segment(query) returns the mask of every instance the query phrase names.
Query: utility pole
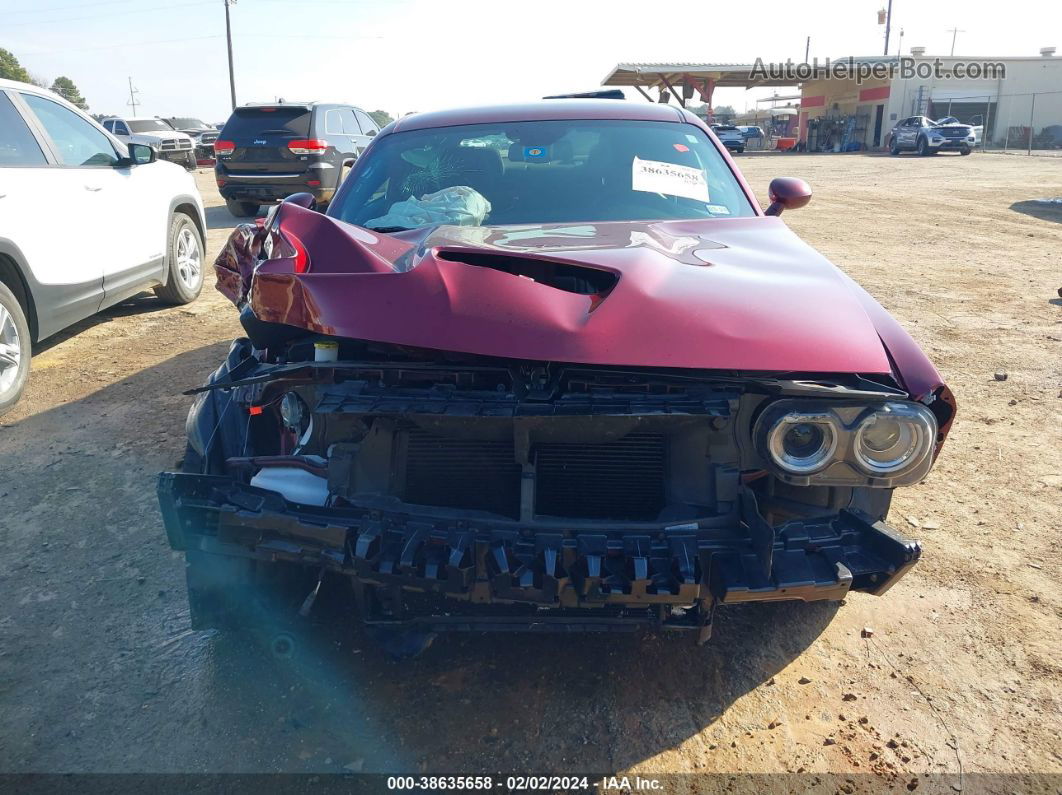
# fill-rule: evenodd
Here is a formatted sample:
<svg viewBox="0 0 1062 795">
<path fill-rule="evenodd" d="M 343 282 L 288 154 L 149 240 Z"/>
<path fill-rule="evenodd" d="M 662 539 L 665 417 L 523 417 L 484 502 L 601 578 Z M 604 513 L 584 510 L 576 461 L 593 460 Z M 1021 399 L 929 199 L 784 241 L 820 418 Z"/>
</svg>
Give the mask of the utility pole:
<svg viewBox="0 0 1062 795">
<path fill-rule="evenodd" d="M 808 36 L 806 42 L 805 56 L 804 63 L 808 63 L 809 59 L 810 43 L 810 36 Z"/>
<path fill-rule="evenodd" d="M 230 90 L 231 107 L 234 111 L 236 107 L 236 96 L 234 78 L 233 58 L 230 15 L 229 8 L 230 4 L 235 3 L 237 0 L 223 0 L 225 7 L 225 16 L 229 74 Z"/>
<path fill-rule="evenodd" d="M 959 32 L 965 32 L 967 31 L 961 30 L 956 27 L 956 28 L 949 29 L 953 34 L 950 56 L 954 56 L 957 34 Z"/>
<path fill-rule="evenodd" d="M 138 103 L 134 96 L 140 92 L 133 87 L 131 76 L 128 77 L 129 93 L 130 98 L 127 103 L 132 109 L 131 113 L 132 117 L 136 118 L 136 110 Z"/>
<path fill-rule="evenodd" d="M 887 9 L 885 25 L 885 34 L 884 55 L 888 57 L 891 25 L 892 4 L 892 0 L 889 0 Z"/>
</svg>

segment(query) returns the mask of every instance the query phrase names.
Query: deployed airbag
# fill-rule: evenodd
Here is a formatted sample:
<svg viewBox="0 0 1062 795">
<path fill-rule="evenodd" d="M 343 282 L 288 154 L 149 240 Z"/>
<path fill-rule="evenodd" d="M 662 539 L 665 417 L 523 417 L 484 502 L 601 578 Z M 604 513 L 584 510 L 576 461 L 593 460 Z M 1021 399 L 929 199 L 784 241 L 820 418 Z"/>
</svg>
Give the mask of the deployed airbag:
<svg viewBox="0 0 1062 795">
<path fill-rule="evenodd" d="M 438 225 L 479 226 L 491 209 L 489 201 L 480 193 L 468 186 L 452 186 L 419 198 L 414 197 L 395 203 L 385 215 L 366 222 L 365 226 L 371 228 L 405 227 L 410 228 Z"/>
</svg>

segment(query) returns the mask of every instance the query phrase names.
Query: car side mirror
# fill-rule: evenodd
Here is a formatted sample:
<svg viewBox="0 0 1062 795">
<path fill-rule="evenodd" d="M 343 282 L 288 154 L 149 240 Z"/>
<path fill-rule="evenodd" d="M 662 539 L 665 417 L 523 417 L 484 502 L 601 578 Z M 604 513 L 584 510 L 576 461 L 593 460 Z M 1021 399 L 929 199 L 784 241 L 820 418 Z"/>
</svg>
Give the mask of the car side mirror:
<svg viewBox="0 0 1062 795">
<path fill-rule="evenodd" d="M 317 204 L 315 197 L 311 194 L 307 192 L 298 192 L 290 195 L 283 199 L 283 203 L 291 203 L 312 211 L 316 210 Z"/>
<path fill-rule="evenodd" d="M 771 203 L 764 214 L 771 216 L 777 216 L 787 209 L 800 209 L 809 203 L 812 197 L 812 192 L 810 187 L 804 180 L 790 177 L 780 177 L 772 180 L 769 186 L 769 198 Z"/>
<path fill-rule="evenodd" d="M 155 151 L 151 146 L 145 144 L 133 143 L 127 144 L 128 156 L 124 158 L 120 158 L 115 162 L 115 167 L 129 167 L 148 164 L 153 162 L 157 159 Z"/>
</svg>

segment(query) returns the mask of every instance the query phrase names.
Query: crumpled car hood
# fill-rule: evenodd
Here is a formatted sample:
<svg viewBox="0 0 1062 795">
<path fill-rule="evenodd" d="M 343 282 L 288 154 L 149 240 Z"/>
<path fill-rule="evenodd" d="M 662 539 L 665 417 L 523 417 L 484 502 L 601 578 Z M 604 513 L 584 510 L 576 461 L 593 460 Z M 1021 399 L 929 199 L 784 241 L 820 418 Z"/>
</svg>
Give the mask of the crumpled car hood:
<svg viewBox="0 0 1062 795">
<path fill-rule="evenodd" d="M 272 224 L 289 239 L 296 238 L 309 253 L 309 271 L 295 274 L 292 257 L 256 262 L 255 236 L 269 233 L 251 226 L 235 235 L 217 260 L 218 288 L 238 304 L 247 303 L 260 320 L 291 325 L 329 335 L 465 353 L 533 360 L 635 366 L 802 372 L 889 373 L 890 361 L 864 306 L 868 296 L 775 217 L 658 222 L 615 222 L 533 226 L 435 227 L 388 235 L 370 232 L 288 203 L 279 208 Z M 617 280 L 604 295 L 577 294 L 496 269 L 455 261 L 470 253 L 534 259 L 610 272 Z"/>
</svg>

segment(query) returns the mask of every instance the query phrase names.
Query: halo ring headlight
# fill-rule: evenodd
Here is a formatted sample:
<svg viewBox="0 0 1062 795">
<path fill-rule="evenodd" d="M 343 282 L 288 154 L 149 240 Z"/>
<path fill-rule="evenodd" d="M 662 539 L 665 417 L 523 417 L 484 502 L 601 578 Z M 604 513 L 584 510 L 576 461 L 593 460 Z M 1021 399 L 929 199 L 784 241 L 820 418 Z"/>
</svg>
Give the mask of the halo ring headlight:
<svg viewBox="0 0 1062 795">
<path fill-rule="evenodd" d="M 928 411 L 913 406 L 891 403 L 867 414 L 860 422 L 855 432 L 853 451 L 857 464 L 870 475 L 889 475 L 914 466 L 928 455 L 932 448 L 935 437 L 935 423 Z"/>
<path fill-rule="evenodd" d="M 833 458 L 838 445 L 838 433 L 834 422 L 828 415 L 814 414 L 790 413 L 778 418 L 770 428 L 767 435 L 767 448 L 775 464 L 790 474 L 805 475 L 815 473 L 826 467 Z"/>
</svg>

